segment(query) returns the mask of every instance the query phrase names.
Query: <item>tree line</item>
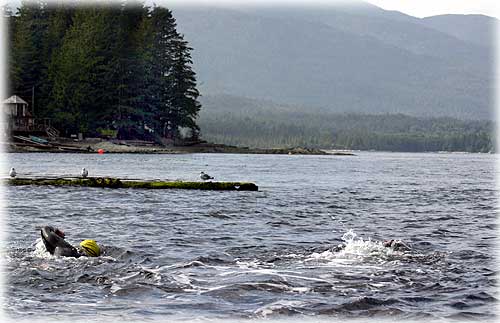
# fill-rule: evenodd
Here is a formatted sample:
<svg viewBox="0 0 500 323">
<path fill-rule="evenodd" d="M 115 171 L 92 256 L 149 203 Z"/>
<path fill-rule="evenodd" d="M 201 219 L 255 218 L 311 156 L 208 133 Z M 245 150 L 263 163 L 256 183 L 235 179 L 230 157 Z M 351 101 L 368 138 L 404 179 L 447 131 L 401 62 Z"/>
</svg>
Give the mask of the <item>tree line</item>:
<svg viewBox="0 0 500 323">
<path fill-rule="evenodd" d="M 76 1 L 23 1 L 16 13 L 4 7 L 4 15 L 8 19 L 9 33 L 9 92 L 19 95 L 32 104 L 35 116 L 51 118 L 56 126 L 66 135 L 80 132 L 90 136 L 113 130 L 123 139 L 157 139 L 162 137 L 176 139 L 181 137 L 181 132 L 187 137 L 198 138 L 199 130 L 196 119 L 201 106 L 198 100 L 199 93 L 196 87 L 196 75 L 192 68 L 191 53 L 192 49 L 176 28 L 176 21 L 169 9 L 156 6 L 150 7 L 135 1 L 123 1 L 118 4 L 111 1 L 100 1 L 89 5 Z"/>
<path fill-rule="evenodd" d="M 327 149 L 371 150 L 417 152 L 434 151 L 490 152 L 495 150 L 494 123 L 489 121 L 462 120 L 451 118 L 424 118 L 398 114 L 368 115 L 362 114 L 312 113 L 282 112 L 278 115 L 268 114 L 234 113 L 211 111 L 201 114 L 199 123 L 204 130 L 204 137 L 208 140 L 238 146 L 279 148 L 300 146 Z"/>
</svg>

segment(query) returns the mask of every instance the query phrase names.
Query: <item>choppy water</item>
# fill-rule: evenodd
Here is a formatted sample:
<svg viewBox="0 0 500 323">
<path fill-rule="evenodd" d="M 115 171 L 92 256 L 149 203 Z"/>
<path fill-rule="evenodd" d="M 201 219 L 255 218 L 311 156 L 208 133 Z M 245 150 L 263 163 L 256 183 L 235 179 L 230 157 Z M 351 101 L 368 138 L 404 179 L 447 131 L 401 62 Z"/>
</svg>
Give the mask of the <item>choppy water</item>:
<svg viewBox="0 0 500 323">
<path fill-rule="evenodd" d="M 475 154 L 434 154 L 360 153 L 356 156 L 296 156 L 203 154 L 181 155 L 122 155 L 8 154 L 9 166 L 14 165 L 20 175 L 77 174 L 82 167 L 88 168 L 91 174 L 123 177 L 197 180 L 200 171 L 206 171 L 218 180 L 256 182 L 261 190 L 257 192 L 231 192 L 34 187 L 8 187 L 8 198 L 6 274 L 8 285 L 5 311 L 10 317 L 18 319 L 45 318 L 92 320 L 133 320 L 173 318 L 183 320 L 269 318 L 388 318 L 396 320 L 466 320 L 493 321 L 498 297 L 496 276 L 498 272 L 495 257 L 497 247 L 495 169 L 495 156 Z M 40 227 L 47 224 L 58 226 L 66 232 L 68 241 L 75 244 L 91 237 L 104 246 L 105 256 L 91 259 L 54 258 L 36 246 Z M 410 252 L 399 252 L 383 247 L 379 241 L 392 238 L 403 240 L 413 248 Z M 333 252 L 331 248 L 343 242 L 348 245 L 342 252 Z"/>
</svg>

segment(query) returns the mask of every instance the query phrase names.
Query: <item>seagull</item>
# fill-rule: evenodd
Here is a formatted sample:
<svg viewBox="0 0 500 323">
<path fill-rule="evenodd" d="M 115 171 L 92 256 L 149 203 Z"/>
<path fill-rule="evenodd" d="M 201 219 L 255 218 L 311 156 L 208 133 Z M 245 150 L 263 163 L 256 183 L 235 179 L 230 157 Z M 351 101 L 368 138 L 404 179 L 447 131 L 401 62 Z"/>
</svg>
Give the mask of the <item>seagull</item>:
<svg viewBox="0 0 500 323">
<path fill-rule="evenodd" d="M 9 172 L 9 176 L 13 178 L 16 177 L 17 174 L 15 169 L 13 168 L 11 168 Z"/>
<path fill-rule="evenodd" d="M 84 179 L 85 178 L 88 176 L 88 170 L 87 170 L 84 168 L 83 167 L 81 171 L 81 175 Z"/>
<path fill-rule="evenodd" d="M 200 173 L 200 178 L 205 181 L 210 179 L 214 179 L 214 177 L 212 177 L 209 175 L 203 172 Z"/>
</svg>

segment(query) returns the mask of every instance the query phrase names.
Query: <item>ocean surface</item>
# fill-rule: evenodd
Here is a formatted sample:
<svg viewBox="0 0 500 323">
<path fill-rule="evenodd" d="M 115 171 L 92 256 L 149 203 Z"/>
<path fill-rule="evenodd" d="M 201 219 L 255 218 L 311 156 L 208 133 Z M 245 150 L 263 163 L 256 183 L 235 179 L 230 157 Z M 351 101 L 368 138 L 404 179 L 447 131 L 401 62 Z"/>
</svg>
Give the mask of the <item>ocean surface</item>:
<svg viewBox="0 0 500 323">
<path fill-rule="evenodd" d="M 498 246 L 495 154 L 395 153 L 360 152 L 353 156 L 319 156 L 216 154 L 147 155 L 133 154 L 7 154 L 4 169 L 15 167 L 19 176 L 78 175 L 82 167 L 89 169 L 89 176 L 111 176 L 124 178 L 198 180 L 200 171 L 205 171 L 220 181 L 252 181 L 259 186 L 259 192 L 35 187 L 5 187 L 6 213 L 4 228 L 8 235 L 4 245 L 4 276 L 7 286 L 3 307 L 7 316 L 15 320 L 80 321 L 136 321 L 175 320 L 197 322 L 224 320 L 318 320 L 333 321 L 347 319 L 406 321 L 496 321 L 498 293 L 496 257 Z M 40 244 L 39 233 L 43 225 L 52 225 L 64 230 L 67 240 L 75 246 L 83 239 L 95 239 L 102 247 L 104 255 L 98 258 L 59 258 L 49 255 Z M 383 246 L 382 240 L 401 239 L 411 250 L 399 251 Z M 346 247 L 339 251 L 334 247 L 340 244 Z"/>
</svg>

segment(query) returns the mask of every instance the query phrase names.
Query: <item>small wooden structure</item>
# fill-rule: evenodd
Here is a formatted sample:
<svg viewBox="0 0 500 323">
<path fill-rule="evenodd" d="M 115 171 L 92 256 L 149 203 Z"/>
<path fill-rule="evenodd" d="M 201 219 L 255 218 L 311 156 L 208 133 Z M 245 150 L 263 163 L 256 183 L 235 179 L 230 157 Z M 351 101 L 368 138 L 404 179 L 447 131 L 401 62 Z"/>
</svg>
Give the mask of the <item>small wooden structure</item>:
<svg viewBox="0 0 500 323">
<path fill-rule="evenodd" d="M 17 135 L 27 135 L 31 134 L 36 135 L 46 135 L 50 137 L 55 137 L 59 136 L 59 131 L 50 125 L 50 119 L 46 118 L 34 118 L 28 108 L 28 103 L 20 97 L 15 94 L 2 102 L 4 114 L 5 130 L 8 134 Z"/>
<path fill-rule="evenodd" d="M 28 103 L 18 96 L 14 95 L 7 99 L 2 102 L 4 107 L 4 112 L 7 116 L 6 120 L 8 124 L 7 130 L 11 132 L 20 130 L 25 131 L 34 127 L 34 119 L 31 114 L 28 110 Z"/>
</svg>

